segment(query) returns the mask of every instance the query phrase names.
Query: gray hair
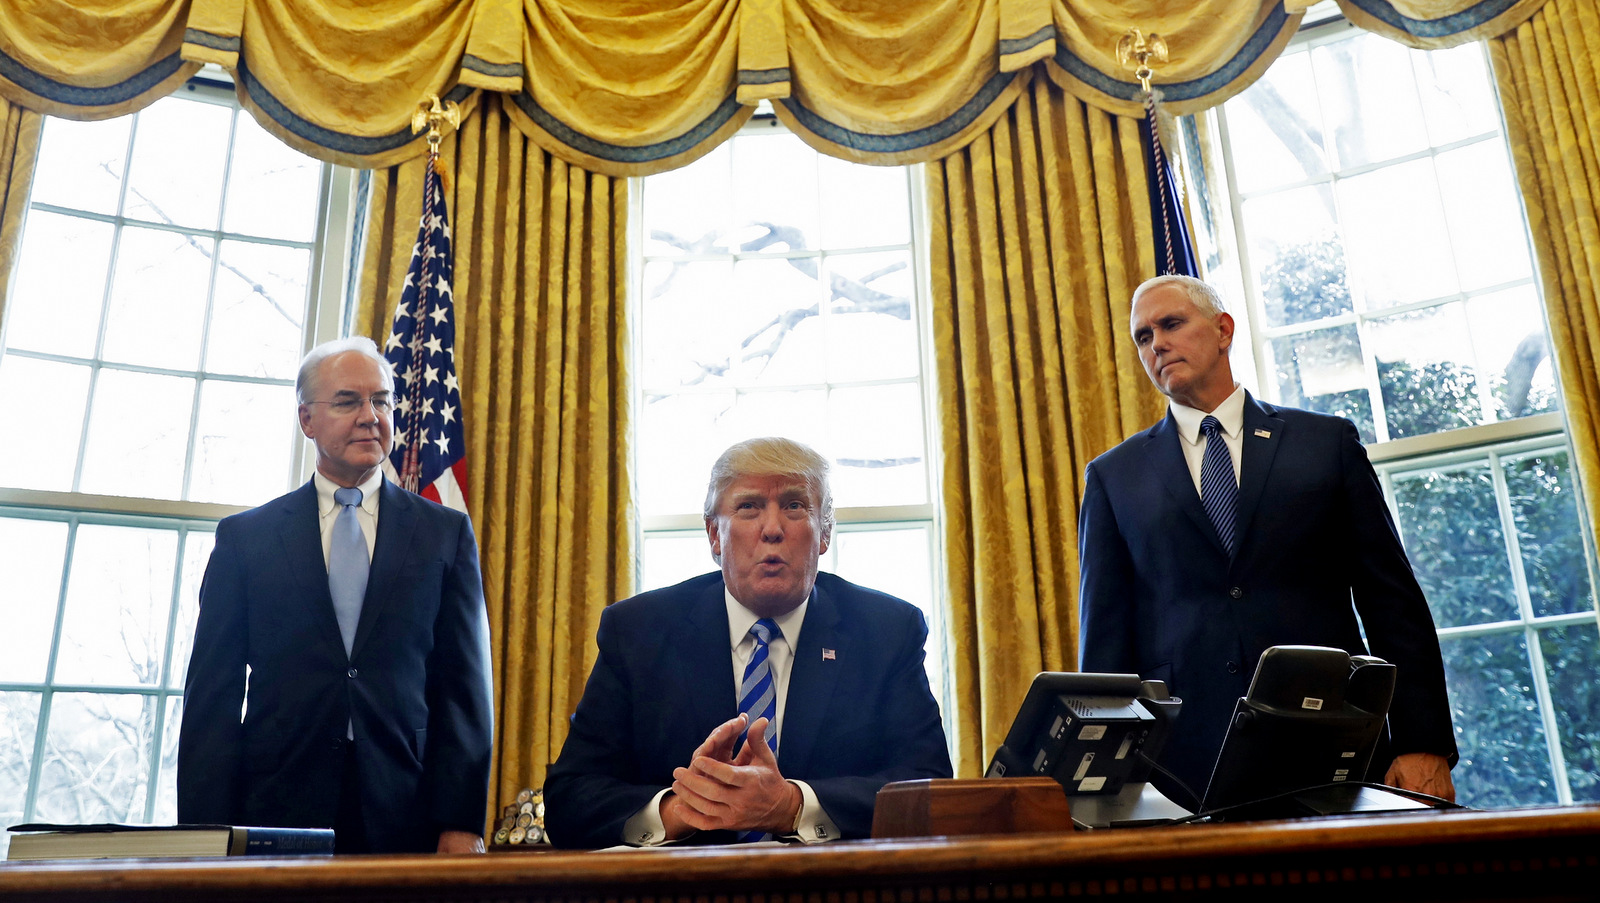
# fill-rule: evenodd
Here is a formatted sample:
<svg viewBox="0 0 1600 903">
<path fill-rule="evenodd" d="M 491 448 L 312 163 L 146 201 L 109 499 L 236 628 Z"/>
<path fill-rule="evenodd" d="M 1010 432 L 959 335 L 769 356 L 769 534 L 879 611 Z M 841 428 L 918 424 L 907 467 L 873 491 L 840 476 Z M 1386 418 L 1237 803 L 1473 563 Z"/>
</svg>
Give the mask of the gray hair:
<svg viewBox="0 0 1600 903">
<path fill-rule="evenodd" d="M 835 518 L 828 477 L 829 462 L 808 446 L 790 439 L 778 437 L 764 437 L 746 440 L 735 444 L 722 453 L 712 468 L 704 508 L 704 516 L 708 521 L 716 516 L 724 493 L 738 477 L 779 475 L 800 477 L 808 486 L 819 501 L 823 535 L 830 535 L 835 522 Z"/>
<path fill-rule="evenodd" d="M 1154 277 L 1145 281 L 1134 291 L 1130 304 L 1135 303 L 1144 294 L 1161 286 L 1174 285 L 1181 289 L 1206 319 L 1213 320 L 1226 311 L 1222 298 L 1215 288 L 1202 280 L 1186 275 L 1171 274 Z"/>
<path fill-rule="evenodd" d="M 393 391 L 393 375 L 392 366 L 379 350 L 374 341 L 364 336 L 354 336 L 322 343 L 310 350 L 301 361 L 295 384 L 297 401 L 302 404 L 312 401 L 317 388 L 316 380 L 319 367 L 327 358 L 346 352 L 356 352 L 378 363 L 383 377 L 391 392 Z"/>
</svg>

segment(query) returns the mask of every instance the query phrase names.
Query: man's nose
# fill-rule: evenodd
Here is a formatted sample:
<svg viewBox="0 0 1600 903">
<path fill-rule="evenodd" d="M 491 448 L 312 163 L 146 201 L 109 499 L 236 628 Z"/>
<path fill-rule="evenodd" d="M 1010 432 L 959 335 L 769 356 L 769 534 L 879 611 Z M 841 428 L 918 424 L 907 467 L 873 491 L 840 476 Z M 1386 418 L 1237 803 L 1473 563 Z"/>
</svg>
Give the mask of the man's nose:
<svg viewBox="0 0 1600 903">
<path fill-rule="evenodd" d="M 762 539 L 766 541 L 773 542 L 781 541 L 783 537 L 783 519 L 781 511 L 777 508 L 769 506 L 763 510 L 760 522 Z"/>
</svg>

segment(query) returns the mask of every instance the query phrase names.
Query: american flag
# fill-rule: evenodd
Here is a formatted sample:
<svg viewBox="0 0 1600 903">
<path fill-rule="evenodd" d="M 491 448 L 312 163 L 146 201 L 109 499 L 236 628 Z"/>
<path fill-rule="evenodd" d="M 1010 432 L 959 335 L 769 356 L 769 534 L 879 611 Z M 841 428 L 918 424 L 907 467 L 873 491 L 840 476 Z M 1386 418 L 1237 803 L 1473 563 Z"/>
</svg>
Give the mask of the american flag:
<svg viewBox="0 0 1600 903">
<path fill-rule="evenodd" d="M 452 290 L 453 268 L 449 221 L 436 156 L 429 161 L 424 181 L 424 205 L 417 239 L 385 352 L 396 374 L 395 443 L 385 472 L 404 488 L 465 513 L 467 479 L 459 388 L 453 352 L 455 334 Z"/>
</svg>

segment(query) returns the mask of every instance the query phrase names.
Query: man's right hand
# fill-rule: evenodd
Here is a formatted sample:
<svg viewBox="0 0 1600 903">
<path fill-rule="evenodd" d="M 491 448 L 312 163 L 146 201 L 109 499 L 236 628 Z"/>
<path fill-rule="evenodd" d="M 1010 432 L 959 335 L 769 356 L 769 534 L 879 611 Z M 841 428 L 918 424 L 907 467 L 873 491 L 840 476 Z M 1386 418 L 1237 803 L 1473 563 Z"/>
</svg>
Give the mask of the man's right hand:
<svg viewBox="0 0 1600 903">
<path fill-rule="evenodd" d="M 749 724 L 748 714 L 741 713 L 713 730 L 691 756 L 690 765 L 697 759 L 704 758 L 731 764 L 733 760 L 733 749 L 740 735 L 745 732 Z M 694 833 L 696 829 L 685 821 L 683 803 L 671 792 L 662 797 L 659 809 L 667 840 L 677 840 Z"/>
</svg>

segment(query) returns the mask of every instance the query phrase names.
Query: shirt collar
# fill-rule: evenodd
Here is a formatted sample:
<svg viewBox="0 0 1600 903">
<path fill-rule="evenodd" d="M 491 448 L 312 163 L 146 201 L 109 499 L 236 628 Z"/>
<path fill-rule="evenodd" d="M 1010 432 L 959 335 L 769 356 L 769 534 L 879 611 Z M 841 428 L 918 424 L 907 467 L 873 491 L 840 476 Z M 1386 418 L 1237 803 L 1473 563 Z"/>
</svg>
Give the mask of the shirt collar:
<svg viewBox="0 0 1600 903">
<path fill-rule="evenodd" d="M 746 638 L 759 616 L 740 603 L 725 586 L 725 602 L 728 616 L 730 639 L 730 648 L 737 648 Z M 778 626 L 783 636 L 789 643 L 792 648 L 802 626 L 804 618 L 811 596 L 810 595 L 795 608 L 786 614 L 772 618 Z"/>
<path fill-rule="evenodd" d="M 314 472 L 313 479 L 317 494 L 319 515 L 325 517 L 332 513 L 337 504 L 334 498 L 334 492 L 341 487 L 334 483 L 319 472 Z M 376 516 L 381 487 L 384 480 L 383 470 L 379 467 L 372 477 L 357 487 L 362 491 L 363 499 L 360 508 L 369 515 Z"/>
<path fill-rule="evenodd" d="M 1243 426 L 1243 410 L 1246 393 L 1243 385 L 1236 385 L 1235 390 L 1209 414 L 1217 418 L 1224 434 L 1230 438 L 1238 438 Z M 1202 422 L 1208 413 L 1171 401 L 1169 406 L 1183 441 L 1192 446 L 1199 444 Z"/>
</svg>

